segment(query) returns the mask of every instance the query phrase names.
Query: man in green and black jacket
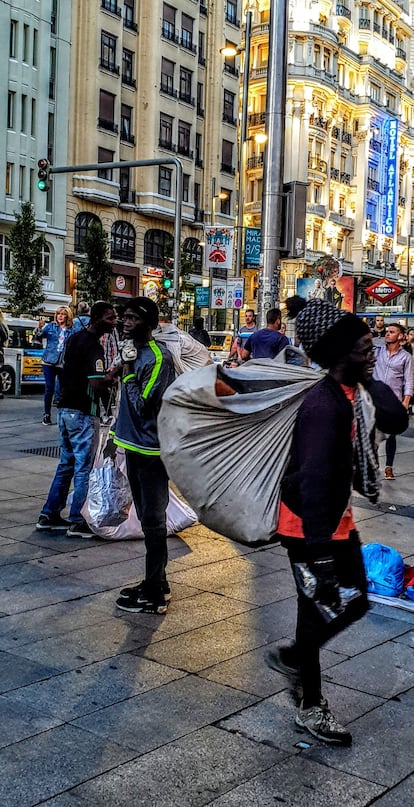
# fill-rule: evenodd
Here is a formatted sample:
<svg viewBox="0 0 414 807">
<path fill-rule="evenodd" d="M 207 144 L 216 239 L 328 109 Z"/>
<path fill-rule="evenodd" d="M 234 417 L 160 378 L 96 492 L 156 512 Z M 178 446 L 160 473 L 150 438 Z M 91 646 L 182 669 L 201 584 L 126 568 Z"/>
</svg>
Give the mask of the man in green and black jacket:
<svg viewBox="0 0 414 807">
<path fill-rule="evenodd" d="M 129 300 L 124 316 L 124 338 L 131 340 L 121 353 L 123 360 L 123 380 L 119 413 L 116 424 L 114 440 L 115 444 L 125 449 L 127 472 L 135 507 L 143 529 L 146 551 L 145 579 L 136 585 L 122 590 L 116 604 L 122 610 L 135 613 L 140 612 L 162 614 L 166 613 L 171 594 L 166 578 L 167 545 L 166 511 L 168 503 L 168 477 L 160 456 L 157 426 L 157 420 L 164 392 L 175 378 L 172 355 L 165 346 L 152 340 L 152 330 L 158 326 L 159 313 L 157 305 L 149 298 L 139 297 Z"/>
</svg>

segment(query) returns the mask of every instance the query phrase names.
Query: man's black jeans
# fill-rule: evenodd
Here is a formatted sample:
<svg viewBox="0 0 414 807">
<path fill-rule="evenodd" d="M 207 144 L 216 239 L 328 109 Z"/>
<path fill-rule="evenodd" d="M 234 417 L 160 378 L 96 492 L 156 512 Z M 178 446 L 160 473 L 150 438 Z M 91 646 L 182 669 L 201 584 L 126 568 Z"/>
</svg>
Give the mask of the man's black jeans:
<svg viewBox="0 0 414 807">
<path fill-rule="evenodd" d="M 320 648 L 326 641 L 363 616 L 369 606 L 366 596 L 367 586 L 364 566 L 358 533 L 353 529 L 348 540 L 336 540 L 329 542 L 328 550 L 334 558 L 338 582 L 341 586 L 358 588 L 364 596 L 349 605 L 345 613 L 327 624 L 323 619 L 313 602 L 298 589 L 298 599 L 296 637 L 295 646 L 291 649 L 292 657 L 291 663 L 299 668 L 303 691 L 303 707 L 307 708 L 319 704 L 321 696 L 321 674 L 319 658 Z M 291 564 L 309 561 L 309 555 L 304 539 L 295 539 L 285 543 Z"/>
<path fill-rule="evenodd" d="M 168 558 L 167 541 L 166 514 L 169 497 L 167 472 L 159 456 L 150 456 L 127 450 L 126 455 L 127 473 L 136 510 L 143 530 L 146 550 L 146 566 L 145 581 L 149 596 L 158 596 L 162 590 L 162 584 L 166 579 L 166 567 Z"/>
</svg>

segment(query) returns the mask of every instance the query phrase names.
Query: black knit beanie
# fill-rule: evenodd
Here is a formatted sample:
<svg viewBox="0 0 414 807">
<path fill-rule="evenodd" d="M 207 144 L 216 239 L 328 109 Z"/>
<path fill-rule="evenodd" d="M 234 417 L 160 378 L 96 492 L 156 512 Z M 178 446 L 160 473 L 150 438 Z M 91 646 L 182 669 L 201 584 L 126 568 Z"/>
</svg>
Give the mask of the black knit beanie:
<svg viewBox="0 0 414 807">
<path fill-rule="evenodd" d="M 360 319 L 353 314 L 336 308 L 326 301 L 316 299 L 310 301 L 298 315 L 296 321 L 297 335 L 305 351 L 310 358 L 322 367 L 328 369 L 334 366 L 338 361 L 351 352 L 356 342 L 364 335 L 370 333 L 368 326 Z"/>
<path fill-rule="evenodd" d="M 131 309 L 137 313 L 152 330 L 156 328 L 159 322 L 159 309 L 155 302 L 149 298 L 145 297 L 136 297 L 128 300 L 126 307 Z"/>
</svg>

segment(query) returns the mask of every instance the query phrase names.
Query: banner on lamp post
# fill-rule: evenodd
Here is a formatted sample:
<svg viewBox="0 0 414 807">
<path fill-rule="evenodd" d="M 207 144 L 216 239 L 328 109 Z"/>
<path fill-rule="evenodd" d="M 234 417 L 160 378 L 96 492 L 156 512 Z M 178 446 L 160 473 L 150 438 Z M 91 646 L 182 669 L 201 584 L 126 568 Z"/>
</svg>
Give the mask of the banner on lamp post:
<svg viewBox="0 0 414 807">
<path fill-rule="evenodd" d="M 214 277 L 214 267 L 219 267 L 223 269 L 230 269 L 232 265 L 234 240 L 234 228 L 230 227 L 215 226 L 205 227 L 205 248 L 204 252 L 205 258 L 205 267 L 210 270 L 213 270 Z"/>
<path fill-rule="evenodd" d="M 244 289 L 244 278 L 240 277 L 236 277 L 227 279 L 226 300 L 226 308 L 231 309 L 239 310 L 243 307 Z"/>
</svg>

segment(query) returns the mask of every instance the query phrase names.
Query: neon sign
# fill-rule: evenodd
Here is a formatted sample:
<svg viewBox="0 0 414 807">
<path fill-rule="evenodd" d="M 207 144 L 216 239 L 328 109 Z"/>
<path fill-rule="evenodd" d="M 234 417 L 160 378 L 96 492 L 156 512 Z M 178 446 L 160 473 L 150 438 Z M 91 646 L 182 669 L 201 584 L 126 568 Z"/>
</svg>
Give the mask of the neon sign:
<svg viewBox="0 0 414 807">
<path fill-rule="evenodd" d="M 383 207 L 382 234 L 388 237 L 394 236 L 396 211 L 397 163 L 398 129 L 398 121 L 391 118 L 384 123 L 383 131 L 385 144 L 387 152 L 384 174 L 384 198 Z"/>
</svg>

